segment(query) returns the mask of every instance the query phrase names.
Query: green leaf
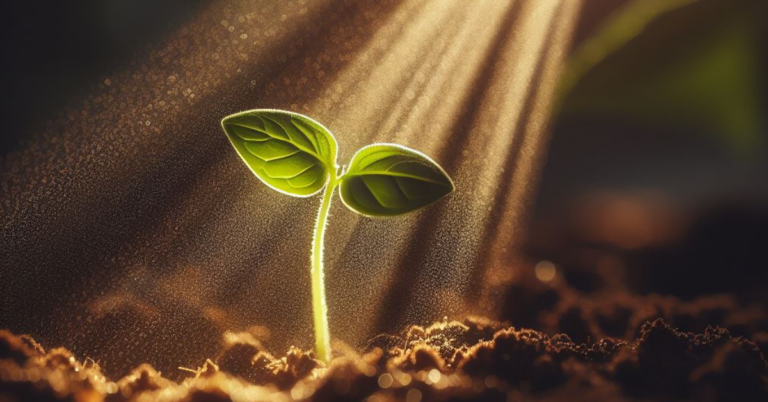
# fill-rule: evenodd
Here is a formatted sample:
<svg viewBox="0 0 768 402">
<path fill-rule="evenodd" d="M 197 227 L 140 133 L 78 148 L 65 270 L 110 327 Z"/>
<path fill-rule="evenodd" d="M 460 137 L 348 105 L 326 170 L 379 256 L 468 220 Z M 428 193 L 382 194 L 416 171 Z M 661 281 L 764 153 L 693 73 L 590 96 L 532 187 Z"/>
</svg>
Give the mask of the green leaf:
<svg viewBox="0 0 768 402">
<path fill-rule="evenodd" d="M 279 110 L 261 109 L 238 113 L 225 117 L 222 121 L 222 127 L 241 158 L 256 176 L 271 188 L 286 194 L 298 197 L 305 197 L 313 195 L 320 191 L 328 181 L 331 172 L 335 172 L 336 164 L 337 144 L 331 132 L 319 123 L 303 115 Z"/>
<path fill-rule="evenodd" d="M 722 0 L 634 0 L 621 7 L 595 35 L 576 47 L 566 64 L 561 84 L 561 110 L 566 117 L 593 117 L 617 119 L 649 125 L 667 126 L 679 130 L 707 133 L 717 136 L 742 156 L 757 155 L 765 143 L 766 118 L 761 83 L 763 64 L 760 59 L 766 2 Z"/>
<path fill-rule="evenodd" d="M 424 154 L 402 146 L 393 144 L 375 144 L 360 149 L 353 157 L 348 170 L 341 179 L 340 192 L 343 203 L 354 212 L 369 216 L 394 216 L 417 210 L 435 202 L 455 189 L 451 179 L 439 165 Z"/>
</svg>

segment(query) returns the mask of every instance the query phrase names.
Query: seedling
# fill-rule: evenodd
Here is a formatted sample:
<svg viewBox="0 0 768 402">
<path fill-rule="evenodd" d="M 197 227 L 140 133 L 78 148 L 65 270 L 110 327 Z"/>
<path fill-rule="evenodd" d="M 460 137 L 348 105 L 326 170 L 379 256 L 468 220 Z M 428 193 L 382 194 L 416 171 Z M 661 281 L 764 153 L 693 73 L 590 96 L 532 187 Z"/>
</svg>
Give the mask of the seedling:
<svg viewBox="0 0 768 402">
<path fill-rule="evenodd" d="M 223 129 L 239 155 L 254 174 L 269 187 L 282 193 L 296 197 L 309 197 L 324 190 L 314 231 L 311 260 L 312 296 L 317 359 L 326 362 L 330 361 L 330 343 L 324 285 L 323 260 L 323 239 L 334 190 L 338 187 L 342 202 L 353 211 L 366 216 L 381 217 L 400 215 L 420 209 L 438 200 L 453 191 L 455 187 L 446 172 L 434 161 L 420 152 L 395 144 L 372 144 L 357 151 L 347 168 L 337 166 L 337 142 L 329 130 L 311 118 L 295 113 L 278 110 L 262 109 L 242 112 L 225 117 L 222 121 Z"/>
</svg>

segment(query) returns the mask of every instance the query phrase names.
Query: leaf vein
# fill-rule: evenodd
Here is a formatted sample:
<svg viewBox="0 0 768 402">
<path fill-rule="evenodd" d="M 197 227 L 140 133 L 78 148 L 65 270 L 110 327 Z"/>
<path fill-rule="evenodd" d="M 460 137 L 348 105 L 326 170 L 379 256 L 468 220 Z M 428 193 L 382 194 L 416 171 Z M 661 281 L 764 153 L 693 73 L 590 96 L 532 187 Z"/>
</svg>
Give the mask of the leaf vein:
<svg viewBox="0 0 768 402">
<path fill-rule="evenodd" d="M 359 177 L 369 175 L 379 175 L 388 176 L 409 178 L 450 188 L 451 186 L 447 183 L 418 176 L 405 173 L 398 172 L 382 171 L 364 171 L 360 172 L 349 173 L 344 176 L 351 177 Z"/>
<path fill-rule="evenodd" d="M 305 151 L 306 152 L 311 154 L 321 160 L 322 160 L 319 155 L 319 151 L 316 149 L 311 150 L 296 142 L 292 141 L 286 141 L 282 139 L 281 140 L 289 143 Z M 283 123 L 278 120 L 272 118 L 267 116 L 262 117 L 270 120 L 274 123 L 278 125 L 285 131 L 290 139 L 290 134 L 288 130 Z M 308 142 L 312 143 L 301 130 L 298 130 L 300 134 L 304 136 L 308 141 Z M 292 122 L 291 125 L 295 126 Z"/>
</svg>

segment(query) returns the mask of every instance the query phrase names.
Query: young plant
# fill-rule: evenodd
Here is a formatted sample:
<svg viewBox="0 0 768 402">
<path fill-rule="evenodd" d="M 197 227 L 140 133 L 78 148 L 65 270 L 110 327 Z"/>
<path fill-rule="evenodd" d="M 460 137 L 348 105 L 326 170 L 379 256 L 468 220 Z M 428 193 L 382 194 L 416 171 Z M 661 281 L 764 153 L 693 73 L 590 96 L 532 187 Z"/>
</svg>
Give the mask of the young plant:
<svg viewBox="0 0 768 402">
<path fill-rule="evenodd" d="M 395 144 L 372 144 L 357 151 L 346 169 L 337 166 L 337 143 L 330 131 L 318 122 L 303 115 L 279 110 L 262 109 L 242 112 L 225 117 L 222 121 L 223 129 L 239 155 L 252 172 L 266 185 L 282 193 L 296 197 L 308 197 L 324 190 L 315 226 L 311 259 L 312 265 L 311 276 L 314 324 L 317 358 L 325 362 L 330 361 L 330 343 L 324 285 L 323 260 L 323 239 L 334 189 L 338 187 L 342 202 L 353 211 L 366 216 L 377 217 L 394 216 L 417 210 L 433 203 L 453 191 L 455 187 L 446 172 L 434 161 L 420 152 Z"/>
</svg>

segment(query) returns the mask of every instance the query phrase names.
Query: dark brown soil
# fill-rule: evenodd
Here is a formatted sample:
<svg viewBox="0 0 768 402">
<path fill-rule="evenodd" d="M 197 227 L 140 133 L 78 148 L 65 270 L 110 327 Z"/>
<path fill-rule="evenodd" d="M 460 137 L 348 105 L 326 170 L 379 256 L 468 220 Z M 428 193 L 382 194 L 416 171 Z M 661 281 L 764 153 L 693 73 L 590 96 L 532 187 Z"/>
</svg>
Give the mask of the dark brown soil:
<svg viewBox="0 0 768 402">
<path fill-rule="evenodd" d="M 309 400 L 318 401 L 395 401 L 470 400 L 493 401 L 552 400 L 703 400 L 768 401 L 768 363 L 756 342 L 734 336 L 722 327 L 709 327 L 699 334 L 680 332 L 661 319 L 642 324 L 635 340 L 627 341 L 605 338 L 596 342 L 576 343 L 567 334 L 548 336 L 541 332 L 514 328 L 483 319 L 468 318 L 462 322 L 442 322 L 426 328 L 414 326 L 401 335 L 381 335 L 372 340 L 361 356 L 348 351 L 325 366 L 313 359 L 313 353 L 291 348 L 281 359 L 273 356 L 251 337 L 230 334 L 225 347 L 215 359 L 206 361 L 182 383 L 171 382 L 146 364 L 120 380 L 106 379 L 96 364 L 80 361 L 65 349 L 45 350 L 30 338 L 0 331 L 0 401 L 128 401 L 151 400 L 174 401 Z M 568 310 L 561 318 L 579 316 L 578 310 Z M 757 338 L 765 345 L 768 337 L 763 334 Z"/>
</svg>

